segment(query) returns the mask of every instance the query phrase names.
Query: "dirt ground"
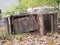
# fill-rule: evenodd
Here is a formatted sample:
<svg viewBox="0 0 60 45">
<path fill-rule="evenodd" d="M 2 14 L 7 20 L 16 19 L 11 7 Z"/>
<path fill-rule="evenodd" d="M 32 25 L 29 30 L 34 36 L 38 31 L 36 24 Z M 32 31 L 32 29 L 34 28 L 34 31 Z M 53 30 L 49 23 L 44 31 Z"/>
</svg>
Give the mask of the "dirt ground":
<svg viewBox="0 0 60 45">
<path fill-rule="evenodd" d="M 29 33 L 20 35 L 19 34 L 17 39 L 16 37 L 17 36 L 16 34 L 14 39 L 10 40 L 8 39 L 0 40 L 0 45 L 60 45 L 60 35 L 56 33 L 54 34 L 44 35 L 46 36 L 41 37 L 39 33 Z M 19 39 L 19 37 L 20 37 L 20 38 Z"/>
<path fill-rule="evenodd" d="M 60 35 L 57 33 L 53 34 L 49 33 L 46 35 L 42 36 L 38 33 L 34 32 L 36 33 L 22 33 L 18 35 L 13 35 L 10 37 L 8 37 L 5 39 L 0 40 L 0 45 L 60 45 Z M 2 26 L 1 24 L 0 29 L 0 30 L 4 30 L 5 29 L 3 24 Z"/>
</svg>

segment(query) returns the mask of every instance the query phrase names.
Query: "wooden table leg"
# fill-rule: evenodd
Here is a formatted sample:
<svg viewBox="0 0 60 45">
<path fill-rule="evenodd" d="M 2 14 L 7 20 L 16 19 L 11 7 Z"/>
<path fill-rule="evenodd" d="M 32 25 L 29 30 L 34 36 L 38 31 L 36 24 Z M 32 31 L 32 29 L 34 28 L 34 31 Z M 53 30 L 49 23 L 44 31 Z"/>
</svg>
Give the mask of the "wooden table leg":
<svg viewBox="0 0 60 45">
<path fill-rule="evenodd" d="M 53 34 L 53 15 L 51 15 L 51 30 Z"/>
<path fill-rule="evenodd" d="M 44 34 L 44 30 L 43 19 L 43 15 L 38 15 L 37 19 L 38 17 L 38 31 L 42 37 Z"/>
</svg>

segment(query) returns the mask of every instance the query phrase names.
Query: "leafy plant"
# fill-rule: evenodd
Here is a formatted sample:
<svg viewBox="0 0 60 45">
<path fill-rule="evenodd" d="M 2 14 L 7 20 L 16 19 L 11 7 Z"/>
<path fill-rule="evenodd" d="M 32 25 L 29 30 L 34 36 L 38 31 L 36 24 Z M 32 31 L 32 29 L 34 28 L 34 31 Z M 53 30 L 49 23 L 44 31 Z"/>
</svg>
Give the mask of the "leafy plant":
<svg viewBox="0 0 60 45">
<path fill-rule="evenodd" d="M 6 45 L 10 45 L 12 43 L 10 41 L 6 41 L 5 43 Z"/>
<path fill-rule="evenodd" d="M 53 6 L 57 6 L 57 4 L 55 0 L 20 0 L 19 5 L 21 8 L 22 13 L 24 11 L 28 8 L 33 6 L 37 6 L 35 5 L 40 6 L 46 6 L 44 5 Z"/>
<path fill-rule="evenodd" d="M 18 5 L 14 5 L 13 3 L 10 7 L 7 7 L 6 11 L 5 9 L 5 14 L 16 15 L 14 14 L 19 14 L 25 11 L 30 7 L 38 5 L 36 6 L 46 6 L 44 5 L 51 6 L 57 6 L 57 4 L 58 0 L 57 2 L 54 0 L 19 0 Z"/>
<path fill-rule="evenodd" d="M 4 39 L 5 37 L 5 35 L 3 31 L 1 29 L 0 32 L 0 39 Z"/>
<path fill-rule="evenodd" d="M 59 6 L 60 0 L 54 0 L 57 2 L 58 6 L 58 10 L 59 10 Z"/>
<path fill-rule="evenodd" d="M 15 38 L 20 41 L 22 40 L 22 35 L 18 34 L 19 35 L 15 35 Z"/>
</svg>

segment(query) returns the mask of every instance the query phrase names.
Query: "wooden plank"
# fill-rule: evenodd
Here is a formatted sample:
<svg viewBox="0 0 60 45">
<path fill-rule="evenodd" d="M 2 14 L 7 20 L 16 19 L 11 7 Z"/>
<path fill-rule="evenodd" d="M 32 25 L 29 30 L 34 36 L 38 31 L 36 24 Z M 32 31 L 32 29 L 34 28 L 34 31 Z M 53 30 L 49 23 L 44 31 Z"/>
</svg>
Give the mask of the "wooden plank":
<svg viewBox="0 0 60 45">
<path fill-rule="evenodd" d="M 8 22 L 9 30 L 8 29 L 10 35 L 11 33 L 11 17 L 9 16 L 10 17 L 6 17 L 8 18 Z"/>
<path fill-rule="evenodd" d="M 36 21 L 35 18 L 35 16 L 32 17 L 33 16 L 28 17 L 27 23 L 28 21 L 28 24 L 29 28 L 28 26 L 29 30 L 32 30 L 30 31 L 35 30 L 37 29 L 37 25 L 35 21 Z M 33 18 L 34 18 L 34 19 L 33 20 Z"/>
<path fill-rule="evenodd" d="M 38 29 L 42 37 L 44 34 L 44 24 L 43 19 L 43 15 L 39 15 L 38 18 Z"/>
<path fill-rule="evenodd" d="M 15 32 L 17 34 L 19 29 L 18 28 L 18 22 L 16 18 L 13 22 L 14 33 Z"/>
<path fill-rule="evenodd" d="M 16 18 L 15 20 L 15 17 L 13 23 L 14 21 L 13 25 L 14 23 L 14 28 L 16 28 L 15 31 L 16 29 L 16 33 L 29 32 L 38 28 L 37 27 L 36 25 L 37 25 L 34 21 L 31 16 L 27 17 L 21 18 Z M 16 24 L 16 19 L 17 21 L 18 24 Z M 34 17 L 35 19 L 35 16 Z"/>
<path fill-rule="evenodd" d="M 51 16 L 51 28 L 52 34 L 54 32 L 53 29 L 54 31 L 53 26 L 53 15 L 49 15 Z"/>
<path fill-rule="evenodd" d="M 55 32 L 58 32 L 58 27 L 57 29 L 58 25 L 58 22 L 57 17 L 58 19 L 57 14 L 58 13 L 54 14 L 54 23 L 55 27 L 54 25 Z"/>
<path fill-rule="evenodd" d="M 9 36 L 9 32 L 8 29 L 9 31 L 8 19 L 9 18 L 4 18 L 4 21 L 5 33 L 6 36 Z"/>
<path fill-rule="evenodd" d="M 22 32 L 22 28 L 20 18 L 18 18 L 18 23 L 19 27 L 18 25 L 19 29 L 18 32 L 21 33 Z"/>
</svg>

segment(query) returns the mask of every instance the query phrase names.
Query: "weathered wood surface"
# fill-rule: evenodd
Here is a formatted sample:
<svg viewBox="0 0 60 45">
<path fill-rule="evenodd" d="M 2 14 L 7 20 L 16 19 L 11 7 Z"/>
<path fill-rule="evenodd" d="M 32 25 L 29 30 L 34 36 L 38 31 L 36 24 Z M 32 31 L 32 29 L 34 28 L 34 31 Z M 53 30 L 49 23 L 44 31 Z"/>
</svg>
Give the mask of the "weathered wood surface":
<svg viewBox="0 0 60 45">
<path fill-rule="evenodd" d="M 58 28 L 57 30 L 58 25 L 57 27 L 58 23 L 57 25 L 57 13 L 48 13 L 50 14 L 45 14 L 43 15 L 44 21 L 44 28 L 45 30 L 43 31 L 47 32 L 51 32 L 52 33 L 57 32 Z"/>
<path fill-rule="evenodd" d="M 45 14 L 42 14 L 43 18 L 41 18 L 40 20 L 42 19 L 43 20 L 42 22 L 45 23 L 43 24 L 42 28 L 39 26 L 38 29 L 37 29 L 37 25 L 39 25 L 38 23 L 41 23 L 41 22 L 39 22 L 39 20 L 38 20 L 38 15 L 37 14 L 32 14 L 32 15 L 29 14 L 25 14 L 25 15 L 24 14 L 21 14 L 21 15 L 15 15 L 15 16 L 12 16 L 10 17 L 10 26 L 9 26 L 9 24 L 8 24 L 9 22 L 8 21 L 6 21 L 6 25 L 7 27 L 6 28 L 7 28 L 7 30 L 9 30 L 9 27 L 10 27 L 11 30 L 11 32 L 15 32 L 17 34 L 21 33 L 21 32 L 28 32 L 33 30 L 44 30 L 42 31 L 44 33 L 50 32 L 53 31 L 54 32 L 55 31 L 56 32 L 57 29 L 57 13 L 45 13 Z M 51 15 L 52 15 L 52 19 L 51 19 Z M 51 23 L 53 21 L 53 24 Z M 51 28 L 51 26 L 53 27 Z M 53 29 L 52 31 L 51 29 Z M 32 16 L 32 15 L 34 15 Z M 32 18 L 32 17 L 34 17 Z M 37 21 L 35 22 L 35 21 Z M 43 27 L 45 27 L 43 28 Z M 53 26 L 52 26 L 53 25 Z"/>
<path fill-rule="evenodd" d="M 20 17 L 22 16 L 14 16 L 12 19 L 13 31 L 17 34 L 24 32 L 29 32 L 33 30 L 37 30 L 37 26 L 36 21 L 35 23 L 36 19 L 36 16 L 34 16 L 33 17 L 29 15 L 24 16 Z M 34 19 L 32 18 L 34 17 Z M 35 19 L 35 21 L 33 20 Z"/>
<path fill-rule="evenodd" d="M 32 19 L 30 15 L 29 17 L 20 18 L 16 19 L 14 19 L 13 23 L 14 27 L 13 28 L 15 29 L 15 33 L 18 33 L 16 34 L 23 32 L 28 32 L 34 30 L 38 29 L 37 28 L 37 24 L 34 22 L 33 17 Z M 34 16 L 34 18 L 35 18 L 35 17 Z"/>
<path fill-rule="evenodd" d="M 37 18 L 38 24 L 38 30 L 41 36 L 45 35 L 44 34 L 44 24 L 43 19 L 43 15 L 39 15 L 37 16 L 38 20 Z"/>
<path fill-rule="evenodd" d="M 51 15 L 51 32 L 53 33 L 54 32 L 53 29 L 53 15 Z"/>
<path fill-rule="evenodd" d="M 6 36 L 9 36 L 9 28 L 8 19 L 6 18 L 4 18 L 4 21 L 5 33 Z"/>
</svg>

